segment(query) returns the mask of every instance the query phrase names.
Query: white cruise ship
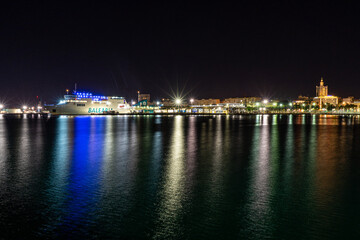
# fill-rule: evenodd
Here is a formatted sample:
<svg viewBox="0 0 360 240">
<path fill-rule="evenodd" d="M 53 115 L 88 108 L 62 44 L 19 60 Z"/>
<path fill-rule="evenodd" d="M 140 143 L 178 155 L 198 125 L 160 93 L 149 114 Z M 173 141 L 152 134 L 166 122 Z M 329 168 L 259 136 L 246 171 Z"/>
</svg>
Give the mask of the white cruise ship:
<svg viewBox="0 0 360 240">
<path fill-rule="evenodd" d="M 51 106 L 46 106 L 50 113 L 54 115 L 87 115 L 102 114 L 111 113 L 115 114 L 122 113 L 130 113 L 130 106 L 123 97 L 111 96 L 96 96 L 91 93 L 83 92 L 75 92 L 71 95 L 65 95 L 63 100 L 61 100 L 58 104 Z"/>
</svg>

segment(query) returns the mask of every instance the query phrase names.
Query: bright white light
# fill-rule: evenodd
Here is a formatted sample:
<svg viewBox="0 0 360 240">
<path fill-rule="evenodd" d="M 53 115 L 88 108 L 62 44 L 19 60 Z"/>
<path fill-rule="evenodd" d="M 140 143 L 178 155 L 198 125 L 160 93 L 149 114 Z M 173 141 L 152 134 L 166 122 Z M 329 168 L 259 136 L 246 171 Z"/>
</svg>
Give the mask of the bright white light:
<svg viewBox="0 0 360 240">
<path fill-rule="evenodd" d="M 155 103 L 158 105 L 160 105 L 160 102 L 158 101 Z"/>
<path fill-rule="evenodd" d="M 259 106 L 261 104 L 257 102 L 256 105 L 257 106 Z"/>
<path fill-rule="evenodd" d="M 265 104 L 269 103 L 268 102 L 268 100 L 266 99 L 262 102 Z"/>
<path fill-rule="evenodd" d="M 283 107 L 283 104 L 280 104 L 280 107 Z"/>
<path fill-rule="evenodd" d="M 194 101 L 194 99 L 190 99 L 190 100 L 191 105 Z"/>
<path fill-rule="evenodd" d="M 0 104 L 0 109 L 3 109 L 4 107 L 4 105 L 2 104 Z"/>
<path fill-rule="evenodd" d="M 27 106 L 23 106 L 23 109 L 26 110 L 27 108 Z"/>
<path fill-rule="evenodd" d="M 289 103 L 289 106 L 292 106 L 292 103 Z"/>
<path fill-rule="evenodd" d="M 39 110 L 43 108 L 40 106 L 37 107 Z"/>
<path fill-rule="evenodd" d="M 276 106 L 277 104 L 278 103 L 273 103 L 273 106 Z"/>
<path fill-rule="evenodd" d="M 176 99 L 175 102 L 178 106 L 179 105 L 181 104 L 181 99 Z"/>
</svg>

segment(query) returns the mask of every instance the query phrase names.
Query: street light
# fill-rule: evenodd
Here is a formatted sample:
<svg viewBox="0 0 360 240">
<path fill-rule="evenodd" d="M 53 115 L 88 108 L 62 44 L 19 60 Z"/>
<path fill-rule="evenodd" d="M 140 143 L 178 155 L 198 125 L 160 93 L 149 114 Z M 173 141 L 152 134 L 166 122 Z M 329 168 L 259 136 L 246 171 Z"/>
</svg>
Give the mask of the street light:
<svg viewBox="0 0 360 240">
<path fill-rule="evenodd" d="M 25 111 L 27 108 L 27 106 L 24 105 L 23 108 Z"/>
<path fill-rule="evenodd" d="M 175 101 L 176 105 L 180 105 L 181 103 L 181 99 L 177 98 Z"/>
<path fill-rule="evenodd" d="M 193 104 L 194 100 L 195 99 L 190 99 L 190 103 Z"/>
<path fill-rule="evenodd" d="M 269 102 L 266 98 L 263 102 L 265 104 L 267 104 Z"/>
<path fill-rule="evenodd" d="M 158 105 L 160 105 L 160 102 L 158 101 L 155 103 Z"/>
<path fill-rule="evenodd" d="M 4 107 L 4 105 L 2 104 L 0 104 L 0 109 L 1 111 Z"/>
</svg>

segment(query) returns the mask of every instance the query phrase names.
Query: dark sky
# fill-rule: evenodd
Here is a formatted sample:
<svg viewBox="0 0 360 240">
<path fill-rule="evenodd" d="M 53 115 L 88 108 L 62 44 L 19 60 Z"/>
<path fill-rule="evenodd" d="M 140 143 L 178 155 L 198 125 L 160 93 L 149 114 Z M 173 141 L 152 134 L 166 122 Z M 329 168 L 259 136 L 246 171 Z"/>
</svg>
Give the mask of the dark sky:
<svg viewBox="0 0 360 240">
<path fill-rule="evenodd" d="M 48 102 L 53 102 L 63 95 L 66 88 L 72 89 L 75 82 L 82 89 L 104 94 L 125 96 L 129 100 L 135 96 L 137 90 L 152 94 L 153 98 L 166 97 L 177 89 L 195 98 L 219 98 L 251 95 L 278 98 L 292 98 L 300 94 L 315 96 L 315 86 L 323 76 L 331 94 L 360 97 L 360 42 L 359 7 L 347 1 L 312 1 L 308 3 L 287 1 L 239 1 L 235 3 L 207 2 L 196 4 L 192 1 L 149 1 L 145 3 L 134 1 L 89 1 L 85 2 L 75 1 L 9 1 L 1 6 L 0 25 L 0 100 L 13 104 L 20 104 L 33 99 L 38 95 Z"/>
</svg>

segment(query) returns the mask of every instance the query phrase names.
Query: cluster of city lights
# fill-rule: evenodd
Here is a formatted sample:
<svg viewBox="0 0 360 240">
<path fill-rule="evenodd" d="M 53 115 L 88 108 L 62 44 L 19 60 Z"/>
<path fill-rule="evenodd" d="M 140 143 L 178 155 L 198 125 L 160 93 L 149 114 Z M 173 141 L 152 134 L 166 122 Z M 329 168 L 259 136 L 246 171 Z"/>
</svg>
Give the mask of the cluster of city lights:
<svg viewBox="0 0 360 240">
<path fill-rule="evenodd" d="M 35 110 L 35 107 L 29 107 L 25 105 L 23 105 L 22 108 L 24 111 L 29 110 Z M 5 105 L 4 104 L 0 104 L 0 111 L 3 110 L 5 110 Z M 40 106 L 38 106 L 37 109 L 40 110 L 43 108 Z"/>
</svg>

